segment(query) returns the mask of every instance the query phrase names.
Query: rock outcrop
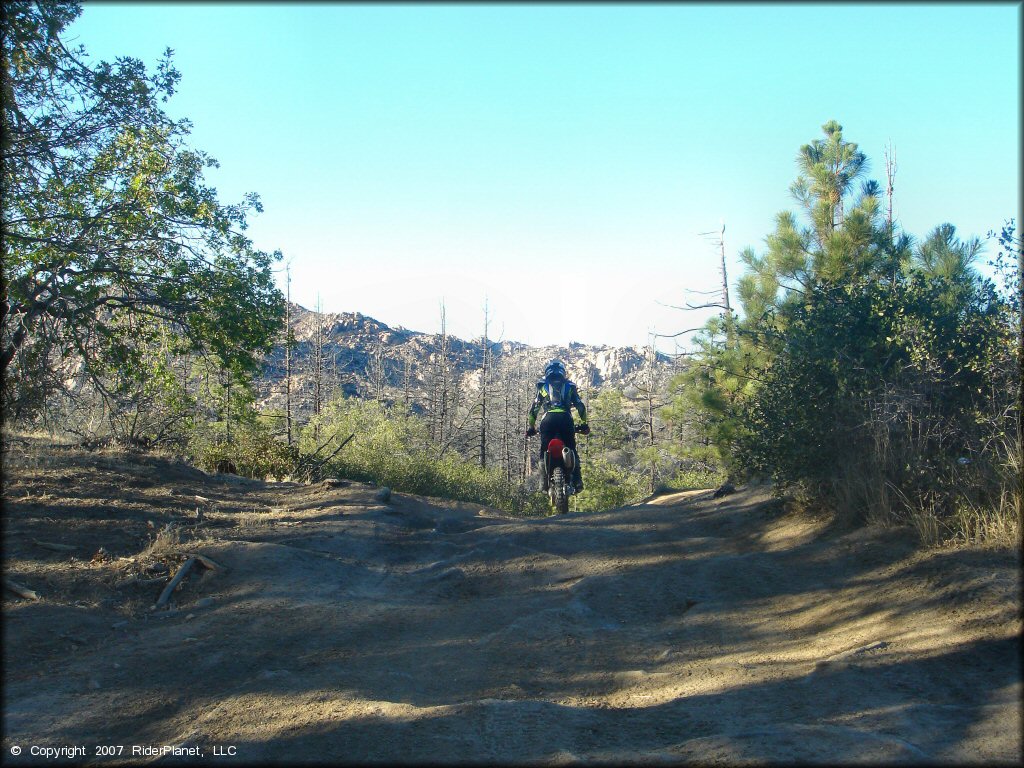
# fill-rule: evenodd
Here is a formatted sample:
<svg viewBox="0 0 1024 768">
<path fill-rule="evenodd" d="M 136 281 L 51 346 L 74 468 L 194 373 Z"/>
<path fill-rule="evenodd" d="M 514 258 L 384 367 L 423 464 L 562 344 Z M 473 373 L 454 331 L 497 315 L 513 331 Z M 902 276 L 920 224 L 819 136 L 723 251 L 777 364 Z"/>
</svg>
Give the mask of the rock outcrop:
<svg viewBox="0 0 1024 768">
<path fill-rule="evenodd" d="M 318 332 L 322 339 L 323 377 L 330 395 L 340 391 L 350 396 L 374 396 L 378 379 L 390 396 L 408 391 L 412 401 L 423 401 L 441 360 L 442 336 L 387 325 L 361 313 L 316 313 L 293 303 L 291 310 L 291 326 L 295 341 L 292 353 L 292 381 L 293 403 L 303 411 L 312 393 Z M 510 377 L 527 384 L 539 376 L 546 360 L 557 357 L 565 362 L 570 376 L 582 389 L 599 390 L 608 386 L 625 387 L 636 384 L 652 366 L 663 375 L 672 363 L 668 357 L 659 353 L 652 360 L 649 351 L 635 347 L 594 346 L 574 342 L 567 346 L 532 347 L 514 340 L 489 343 L 492 373 L 498 377 Z M 470 390 L 479 388 L 484 346 L 479 339 L 469 341 L 447 336 L 449 370 L 458 387 Z M 261 406 L 273 408 L 284 406 L 285 349 L 280 343 L 267 356 L 260 386 Z"/>
</svg>

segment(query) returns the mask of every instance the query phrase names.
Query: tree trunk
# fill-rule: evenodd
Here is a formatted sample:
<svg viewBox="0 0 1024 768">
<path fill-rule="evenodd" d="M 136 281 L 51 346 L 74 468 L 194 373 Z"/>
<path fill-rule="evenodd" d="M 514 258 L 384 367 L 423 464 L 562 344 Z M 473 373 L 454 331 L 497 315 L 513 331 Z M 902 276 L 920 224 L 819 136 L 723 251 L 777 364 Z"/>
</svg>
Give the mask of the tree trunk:
<svg viewBox="0 0 1024 768">
<path fill-rule="evenodd" d="M 489 355 L 488 328 L 489 318 L 487 304 L 485 300 L 484 315 L 484 329 L 482 339 L 481 397 L 480 438 L 480 464 L 482 468 L 486 468 L 487 454 L 487 400 L 488 392 L 487 383 L 489 371 L 488 359 Z"/>
<path fill-rule="evenodd" d="M 290 264 L 286 269 L 286 285 L 287 291 L 285 325 L 285 365 L 286 427 L 287 443 L 290 447 L 293 443 L 293 435 L 291 389 L 291 353 L 292 341 L 290 301 Z"/>
</svg>

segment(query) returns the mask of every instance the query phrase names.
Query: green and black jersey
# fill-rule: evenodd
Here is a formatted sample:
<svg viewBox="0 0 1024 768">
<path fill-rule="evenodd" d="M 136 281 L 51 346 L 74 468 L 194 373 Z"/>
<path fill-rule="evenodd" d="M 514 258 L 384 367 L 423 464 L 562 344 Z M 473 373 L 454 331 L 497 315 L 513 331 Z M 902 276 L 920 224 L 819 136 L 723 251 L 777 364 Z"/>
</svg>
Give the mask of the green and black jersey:
<svg viewBox="0 0 1024 768">
<path fill-rule="evenodd" d="M 579 396 L 577 386 L 572 382 L 567 380 L 537 381 L 537 395 L 530 409 L 528 420 L 528 426 L 534 429 L 538 414 L 570 412 L 570 408 L 575 407 L 579 415 L 581 426 L 587 424 L 587 414 L 586 407 Z"/>
</svg>

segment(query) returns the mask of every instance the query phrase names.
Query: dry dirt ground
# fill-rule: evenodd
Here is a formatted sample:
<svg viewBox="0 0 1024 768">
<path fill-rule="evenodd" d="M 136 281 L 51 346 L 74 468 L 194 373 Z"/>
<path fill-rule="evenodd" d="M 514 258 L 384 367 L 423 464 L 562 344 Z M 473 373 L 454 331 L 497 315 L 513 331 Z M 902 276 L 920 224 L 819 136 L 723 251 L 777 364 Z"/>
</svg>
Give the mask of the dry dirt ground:
<svg viewBox="0 0 1024 768">
<path fill-rule="evenodd" d="M 715 500 L 708 491 L 679 494 L 603 513 L 520 520 L 472 505 L 394 494 L 386 504 L 372 485 L 267 483 L 205 474 L 169 460 L 38 449 L 24 442 L 10 444 L 4 458 L 4 578 L 39 594 L 36 600 L 4 590 L 3 759 L 8 764 L 55 762 L 30 754 L 30 749 L 84 747 L 86 763 L 179 762 L 198 750 L 204 763 L 309 762 L 545 763 L 806 762 L 1017 763 L 1022 759 L 1020 562 L 1016 554 L 962 549 L 919 552 L 903 530 L 840 531 L 825 521 L 798 516 L 756 489 Z M 194 567 L 163 612 L 150 609 L 181 562 L 198 552 L 215 568 Z M 133 747 L 163 747 L 179 751 L 132 757 Z"/>
</svg>

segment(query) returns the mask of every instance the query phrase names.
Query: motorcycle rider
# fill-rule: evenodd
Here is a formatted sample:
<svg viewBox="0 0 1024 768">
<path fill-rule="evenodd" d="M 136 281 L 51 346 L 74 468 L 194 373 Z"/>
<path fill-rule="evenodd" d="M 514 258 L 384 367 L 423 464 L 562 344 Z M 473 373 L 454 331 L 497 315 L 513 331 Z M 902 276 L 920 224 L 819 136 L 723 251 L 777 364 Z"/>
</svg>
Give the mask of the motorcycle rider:
<svg viewBox="0 0 1024 768">
<path fill-rule="evenodd" d="M 577 385 L 567 380 L 565 365 L 555 358 L 547 364 L 544 371 L 544 378 L 536 383 L 537 394 L 529 412 L 526 437 L 537 435 L 536 422 L 538 414 L 543 411 L 540 427 L 541 443 L 540 450 L 541 466 L 544 466 L 544 455 L 551 439 L 557 437 L 573 450 L 576 457 L 571 484 L 575 493 L 583 490 L 579 457 L 576 451 L 575 428 L 570 408 L 575 407 L 580 417 L 579 433 L 589 435 L 590 429 L 587 423 L 587 410 L 579 395 Z M 544 490 L 548 491 L 549 479 L 546 472 L 542 471 L 542 485 Z"/>
</svg>

